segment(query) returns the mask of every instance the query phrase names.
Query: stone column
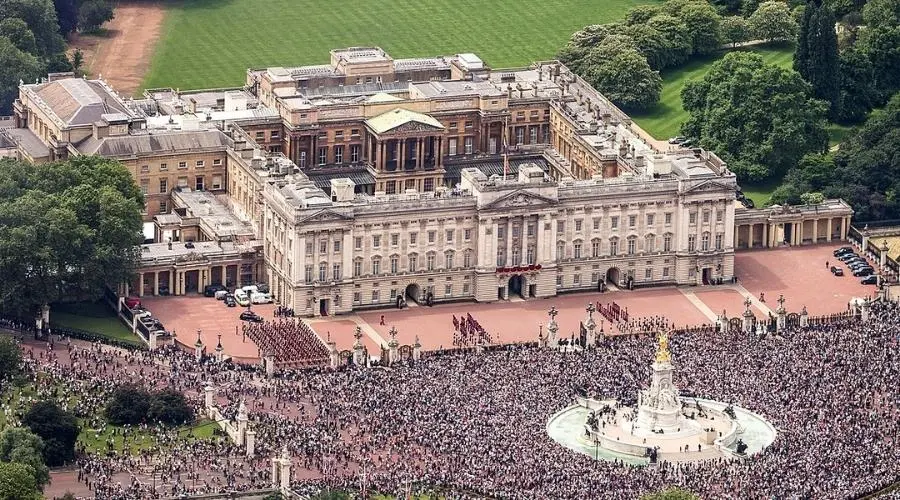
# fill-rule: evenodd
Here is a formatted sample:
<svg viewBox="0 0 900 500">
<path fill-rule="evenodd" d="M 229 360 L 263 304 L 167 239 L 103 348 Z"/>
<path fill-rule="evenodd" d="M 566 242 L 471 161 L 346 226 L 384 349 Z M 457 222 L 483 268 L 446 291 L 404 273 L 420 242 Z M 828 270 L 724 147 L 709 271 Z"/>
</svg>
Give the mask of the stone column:
<svg viewBox="0 0 900 500">
<path fill-rule="evenodd" d="M 827 229 L 826 242 L 830 242 L 832 238 L 832 230 L 833 232 L 832 223 L 832 218 L 828 216 L 827 223 Z"/>
<path fill-rule="evenodd" d="M 818 242 L 818 219 L 814 219 L 813 222 L 813 230 L 812 243 L 815 244 Z"/>
<path fill-rule="evenodd" d="M 264 366 L 267 378 L 271 378 L 274 374 L 275 370 L 275 359 L 273 354 L 269 353 L 263 359 Z"/>
<path fill-rule="evenodd" d="M 139 274 L 139 278 L 138 297 L 142 297 L 144 293 L 144 284 L 145 286 L 144 273 L 142 272 L 140 273 Z"/>
<path fill-rule="evenodd" d="M 847 239 L 848 225 L 849 224 L 848 217 L 842 217 L 841 224 L 841 241 L 846 241 Z"/>
<path fill-rule="evenodd" d="M 435 157 L 436 164 L 436 168 L 440 168 L 443 164 L 443 135 L 437 139 L 437 148 Z"/>
<path fill-rule="evenodd" d="M 506 217 L 506 243 L 507 267 L 511 266 L 516 265 L 512 259 L 512 232 L 513 228 L 512 217 Z"/>
<path fill-rule="evenodd" d="M 777 318 L 776 327 L 776 331 L 780 333 L 785 329 L 786 325 L 786 311 L 783 305 L 785 301 L 783 295 L 779 295 L 779 297 L 777 301 L 779 305 L 776 310 Z"/>
<path fill-rule="evenodd" d="M 800 326 L 804 328 L 808 326 L 809 322 L 809 317 L 807 309 L 805 305 L 804 305 L 801 311 L 799 321 L 800 319 Z"/>
<path fill-rule="evenodd" d="M 227 282 L 227 266 L 223 265 L 221 267 L 220 265 L 221 280 L 221 284 L 222 286 L 226 286 Z"/>
<path fill-rule="evenodd" d="M 763 248 L 767 248 L 771 246 L 769 241 L 769 237 L 770 231 L 768 222 L 767 222 L 763 224 L 763 238 L 761 242 Z"/>
<path fill-rule="evenodd" d="M 863 323 L 867 323 L 869 321 L 870 311 L 870 303 L 868 297 L 866 297 L 862 304 L 860 308 L 860 318 Z"/>
<path fill-rule="evenodd" d="M 194 345 L 194 349 L 195 359 L 199 362 L 202 358 L 204 346 L 201 337 L 201 332 L 199 329 L 197 332 L 197 340 Z"/>
<path fill-rule="evenodd" d="M 353 345 L 353 361 L 356 366 L 366 366 L 364 349 L 361 339 L 362 338 L 361 327 L 357 326 L 354 333 L 355 341 Z"/>
<path fill-rule="evenodd" d="M 739 242 L 742 225 L 739 225 L 735 227 L 734 242 L 734 246 L 735 248 L 739 248 Z"/>
<path fill-rule="evenodd" d="M 415 340 L 413 346 L 413 360 L 418 362 L 421 356 L 421 346 L 418 335 L 416 335 Z"/>
<path fill-rule="evenodd" d="M 405 165 L 404 164 L 406 153 L 406 139 L 400 139 L 398 142 L 398 169 L 403 169 Z"/>
<path fill-rule="evenodd" d="M 587 305 L 586 310 L 588 316 L 585 323 L 585 327 L 587 331 L 586 338 L 586 342 L 585 348 L 591 348 L 595 346 L 596 342 L 596 334 L 595 336 L 596 323 L 593 318 L 593 314 L 596 310 L 595 306 L 593 302 L 592 302 Z"/>
<path fill-rule="evenodd" d="M 520 265 L 528 265 L 527 259 L 528 239 L 527 232 L 527 228 L 529 221 L 529 216 L 526 215 L 521 217 L 521 230 L 520 235 L 521 239 L 520 260 Z M 527 295 L 527 289 L 523 291 L 523 297 Z M 527 288 L 527 283 L 522 285 Z"/>
<path fill-rule="evenodd" d="M 271 463 L 271 488 L 277 488 L 279 483 L 278 479 L 279 467 L 280 460 L 277 456 L 272 458 Z"/>
<path fill-rule="evenodd" d="M 552 348 L 557 347 L 558 338 L 557 334 L 558 330 L 558 325 L 555 320 L 555 317 L 559 314 L 555 307 L 550 307 L 552 308 L 548 311 L 548 315 L 550 319 L 548 323 L 547 328 L 548 333 L 547 338 L 548 345 Z"/>
<path fill-rule="evenodd" d="M 390 340 L 388 343 L 389 350 L 388 357 L 389 355 L 388 364 L 392 365 L 399 361 L 399 350 L 398 352 L 399 343 L 396 339 L 397 332 L 396 328 L 392 326 L 390 330 Z"/>
<path fill-rule="evenodd" d="M 332 369 L 338 369 L 340 362 L 340 355 L 335 342 L 330 339 L 330 333 L 329 338 L 327 342 L 329 353 L 329 364 Z"/>
<path fill-rule="evenodd" d="M 246 456 L 250 458 L 255 458 L 255 439 L 256 433 L 252 430 L 248 430 L 245 435 Z"/>
<path fill-rule="evenodd" d="M 210 381 L 204 388 L 204 407 L 208 410 L 215 406 L 215 389 Z"/>
<path fill-rule="evenodd" d="M 745 333 L 752 333 L 754 315 L 750 308 L 752 304 L 751 300 L 748 296 L 744 302 L 745 307 L 745 311 L 743 313 L 743 329 Z"/>
<path fill-rule="evenodd" d="M 727 332 L 728 326 L 727 319 L 725 310 L 723 310 L 721 314 L 717 316 L 716 320 L 716 324 L 718 327 L 720 332 L 723 333 Z"/>
<path fill-rule="evenodd" d="M 236 444 L 240 446 L 244 444 L 244 440 L 247 429 L 249 419 L 246 407 L 243 400 L 239 403 L 238 413 L 236 418 L 237 424 L 237 433 L 238 435 Z"/>
<path fill-rule="evenodd" d="M 158 271 L 153 273 L 154 278 L 154 282 L 153 295 L 158 297 L 159 293 L 159 273 Z"/>
</svg>

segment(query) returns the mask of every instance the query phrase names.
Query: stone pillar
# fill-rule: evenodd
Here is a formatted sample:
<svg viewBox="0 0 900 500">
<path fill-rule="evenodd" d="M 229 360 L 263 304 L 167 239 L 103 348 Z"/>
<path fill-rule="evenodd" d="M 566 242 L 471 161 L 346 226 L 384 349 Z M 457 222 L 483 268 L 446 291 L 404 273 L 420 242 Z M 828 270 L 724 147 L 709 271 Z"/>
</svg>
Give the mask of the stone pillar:
<svg viewBox="0 0 900 500">
<path fill-rule="evenodd" d="M 340 353 L 336 347 L 336 343 L 330 339 L 330 334 L 329 339 L 327 343 L 329 354 L 330 367 L 333 369 L 337 369 L 340 363 Z"/>
<path fill-rule="evenodd" d="M 159 273 L 158 271 L 153 273 L 154 278 L 154 282 L 153 295 L 158 297 L 159 293 Z"/>
<path fill-rule="evenodd" d="M 739 244 L 741 229 L 743 226 L 739 225 L 735 227 L 734 236 L 734 248 L 740 248 Z"/>
<path fill-rule="evenodd" d="M 813 222 L 813 228 L 812 243 L 814 244 L 818 243 L 818 219 L 814 219 Z"/>
<path fill-rule="evenodd" d="M 869 320 L 870 312 L 870 302 L 867 296 L 861 305 L 860 310 L 860 317 L 862 322 L 866 324 Z"/>
<path fill-rule="evenodd" d="M 779 295 L 779 297 L 777 301 L 779 305 L 776 310 L 777 318 L 776 327 L 776 331 L 780 333 L 785 329 L 786 325 L 786 310 L 783 305 L 785 301 L 783 295 Z"/>
<path fill-rule="evenodd" d="M 398 352 L 399 343 L 396 339 L 396 335 L 397 333 L 396 329 L 392 326 L 389 333 L 391 338 L 388 344 L 389 349 L 388 356 L 389 356 L 388 363 L 390 365 L 392 365 L 399 361 L 399 350 Z"/>
<path fill-rule="evenodd" d="M 398 142 L 398 169 L 404 169 L 404 164 L 406 153 L 406 139 L 400 139 Z"/>
<path fill-rule="evenodd" d="M 360 338 L 362 338 L 361 327 L 357 326 L 354 333 L 355 341 L 353 345 L 353 361 L 355 365 L 360 366 L 366 366 L 364 348 Z"/>
<path fill-rule="evenodd" d="M 210 381 L 204 388 L 204 407 L 208 410 L 212 408 L 215 404 L 215 389 Z"/>
<path fill-rule="evenodd" d="M 249 417 L 247 411 L 244 401 L 241 401 L 239 405 L 237 417 L 236 418 L 238 431 L 238 435 L 236 445 L 243 445 L 245 436 L 247 430 Z"/>
<path fill-rule="evenodd" d="M 558 325 L 555 320 L 555 317 L 559 314 L 555 307 L 551 307 L 551 308 L 548 312 L 550 319 L 547 326 L 548 335 L 547 338 L 548 345 L 552 348 L 555 348 L 558 344 L 558 338 L 557 334 L 558 330 Z"/>
<path fill-rule="evenodd" d="M 291 470 L 292 462 L 286 446 L 282 449 L 282 455 L 280 463 L 280 488 L 283 494 L 288 494 L 290 487 Z"/>
<path fill-rule="evenodd" d="M 142 297 L 144 293 L 144 287 L 145 283 L 144 274 L 142 271 L 139 275 L 138 297 Z"/>
<path fill-rule="evenodd" d="M 832 230 L 833 232 L 832 223 L 832 218 L 828 216 L 827 223 L 827 229 L 826 242 L 830 242 L 832 238 Z"/>
<path fill-rule="evenodd" d="M 248 430 L 245 435 L 246 456 L 249 458 L 255 458 L 255 438 L 256 434 L 253 430 Z"/>
<path fill-rule="evenodd" d="M 278 477 L 279 471 L 280 457 L 276 456 L 271 459 L 271 488 L 277 488 L 279 484 Z"/>
<path fill-rule="evenodd" d="M 148 346 L 151 351 L 156 349 L 158 345 L 158 334 L 154 332 L 150 332 L 149 335 L 148 342 Z"/>
<path fill-rule="evenodd" d="M 726 312 L 724 309 L 721 314 L 717 316 L 716 320 L 716 324 L 720 332 L 725 333 L 728 329 L 728 324 L 727 319 Z"/>
<path fill-rule="evenodd" d="M 771 246 L 769 240 L 769 232 L 770 234 L 769 226 L 768 222 L 767 222 L 763 224 L 763 238 L 761 242 L 761 246 L 764 248 L 767 248 Z"/>
<path fill-rule="evenodd" d="M 595 336 L 596 323 L 593 318 L 593 314 L 596 310 L 594 303 L 590 301 L 586 308 L 587 316 L 585 323 L 586 335 L 585 348 L 591 348 L 595 346 L 596 342 L 596 334 Z"/>
<path fill-rule="evenodd" d="M 197 336 L 197 340 L 194 345 L 194 349 L 195 359 L 199 362 L 202 358 L 204 346 L 201 337 L 201 333 L 198 329 Z"/>
<path fill-rule="evenodd" d="M 222 286 L 226 286 L 227 282 L 227 267 L 226 265 L 222 265 L 221 267 L 220 265 L 221 280 L 221 284 Z"/>
<path fill-rule="evenodd" d="M 421 346 L 418 335 L 417 335 L 414 342 L 413 347 L 413 360 L 418 362 L 421 356 Z"/>
<path fill-rule="evenodd" d="M 275 369 L 275 359 L 273 354 L 267 354 L 263 359 L 266 376 L 270 378 L 274 375 Z"/>
<path fill-rule="evenodd" d="M 846 241 L 847 239 L 848 228 L 849 222 L 849 217 L 842 217 L 841 224 L 841 241 Z"/>
<path fill-rule="evenodd" d="M 745 333 L 752 333 L 754 315 L 750 308 L 752 304 L 751 298 L 747 297 L 744 303 L 745 307 L 745 311 L 743 313 L 743 329 Z"/>
<path fill-rule="evenodd" d="M 803 329 L 809 325 L 809 317 L 807 309 L 805 305 L 804 305 L 801 311 L 799 319 L 800 323 L 800 325 Z"/>
</svg>

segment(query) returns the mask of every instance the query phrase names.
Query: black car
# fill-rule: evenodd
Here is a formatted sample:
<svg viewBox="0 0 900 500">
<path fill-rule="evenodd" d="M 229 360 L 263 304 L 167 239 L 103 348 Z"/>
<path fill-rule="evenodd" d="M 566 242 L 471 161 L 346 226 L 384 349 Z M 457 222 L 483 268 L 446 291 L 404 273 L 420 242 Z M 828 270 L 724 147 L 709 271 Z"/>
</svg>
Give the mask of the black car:
<svg viewBox="0 0 900 500">
<path fill-rule="evenodd" d="M 833 265 L 830 269 L 830 270 L 834 276 L 843 276 L 844 274 L 842 269 L 834 266 Z"/>
<path fill-rule="evenodd" d="M 226 289 L 223 285 L 215 284 L 207 285 L 204 289 L 204 296 L 209 297 L 215 297 L 216 292 L 226 290 Z"/>
<path fill-rule="evenodd" d="M 856 269 L 866 267 L 871 267 L 868 262 L 864 261 L 853 261 L 847 263 L 847 266 L 852 269 Z"/>
<path fill-rule="evenodd" d="M 861 284 L 868 285 L 873 285 L 877 284 L 878 279 L 877 275 L 871 274 L 869 275 L 864 277 L 860 280 Z"/>
<path fill-rule="evenodd" d="M 854 253 L 853 248 L 849 246 L 844 246 L 834 250 L 833 254 L 836 258 L 844 254 L 849 253 Z"/>
<path fill-rule="evenodd" d="M 845 262 L 856 258 L 860 258 L 860 256 L 852 252 L 848 252 L 850 253 L 845 253 L 839 256 L 838 255 L 838 260 Z"/>
<path fill-rule="evenodd" d="M 224 302 L 227 307 L 236 307 L 237 303 L 233 295 L 231 294 L 227 294 L 224 299 Z"/>
<path fill-rule="evenodd" d="M 868 276 L 874 273 L 874 269 L 870 267 L 863 267 L 865 268 L 861 268 L 853 270 L 852 274 L 856 277 L 861 277 Z"/>
<path fill-rule="evenodd" d="M 255 312 L 251 311 L 245 311 L 240 314 L 240 319 L 244 321 L 257 322 L 263 322 L 263 318 Z"/>
</svg>

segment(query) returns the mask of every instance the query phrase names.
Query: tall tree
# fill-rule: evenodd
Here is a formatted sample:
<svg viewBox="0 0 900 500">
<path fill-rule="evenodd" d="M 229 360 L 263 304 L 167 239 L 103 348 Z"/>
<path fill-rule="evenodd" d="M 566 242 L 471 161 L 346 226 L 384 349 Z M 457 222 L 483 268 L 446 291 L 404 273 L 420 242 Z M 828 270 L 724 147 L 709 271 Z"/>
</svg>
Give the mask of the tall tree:
<svg viewBox="0 0 900 500">
<path fill-rule="evenodd" d="M 761 180 L 784 173 L 806 153 L 826 150 L 827 144 L 825 124 L 826 103 L 812 98 L 811 87 L 794 71 L 767 64 L 757 53 L 733 52 L 713 64 L 702 80 L 689 82 L 682 91 L 683 106 L 690 115 L 682 128 L 685 135 L 699 138 L 702 145 L 718 152 L 729 164 L 742 180 Z"/>
<path fill-rule="evenodd" d="M 746 19 L 740 16 L 724 16 L 721 23 L 722 29 L 722 39 L 723 43 L 729 44 L 733 47 L 740 43 L 750 40 L 750 32 L 749 25 Z"/>
<path fill-rule="evenodd" d="M 798 27 L 797 23 L 792 16 L 787 4 L 776 0 L 770 0 L 760 4 L 749 18 L 749 23 L 754 37 L 766 41 L 786 41 L 794 39 L 798 31 Z"/>
<path fill-rule="evenodd" d="M 112 5 L 106 0 L 85 0 L 79 8 L 79 29 L 85 32 L 91 32 L 96 31 L 101 28 L 104 23 L 113 19 L 114 15 L 114 11 Z"/>
<path fill-rule="evenodd" d="M 12 378 L 20 372 L 22 358 L 19 345 L 11 338 L 3 335 L 0 339 L 0 390 L 4 387 L 3 383 L 8 379 Z"/>
<path fill-rule="evenodd" d="M 36 481 L 32 470 L 24 464 L 0 462 L 0 500 L 39 500 L 43 497 L 38 490 Z"/>
<path fill-rule="evenodd" d="M 101 296 L 105 286 L 114 286 L 131 278 L 137 262 L 136 245 L 142 241 L 140 212 L 143 201 L 140 192 L 127 169 L 117 162 L 98 157 L 77 157 L 66 161 L 34 166 L 8 160 L 0 161 L 0 275 L 18 278 L 0 280 L 0 305 L 4 310 L 26 315 L 33 313 L 42 305 L 64 300 L 82 300 Z"/>
<path fill-rule="evenodd" d="M 659 73 L 651 68 L 646 59 L 638 50 L 619 39 L 627 40 L 627 37 L 609 37 L 609 40 L 593 48 L 585 59 L 585 71 L 584 78 L 594 87 L 619 106 L 630 109 L 641 109 L 651 106 L 657 102 L 662 88 L 662 82 Z"/>
<path fill-rule="evenodd" d="M 691 51 L 695 54 L 708 54 L 720 48 L 722 44 L 721 17 L 713 6 L 704 0 L 669 0 L 661 7 L 664 12 L 683 21 L 690 36 Z"/>
<path fill-rule="evenodd" d="M 875 75 L 875 85 L 879 95 L 879 104 L 884 102 L 900 89 L 900 0 L 869 0 L 863 9 L 863 18 L 866 28 L 860 30 L 860 37 L 857 45 L 863 53 L 867 55 L 872 63 Z"/>
<path fill-rule="evenodd" d="M 78 25 L 78 0 L 54 0 L 54 5 L 56 14 L 58 21 L 60 33 L 64 36 L 75 31 Z"/>
<path fill-rule="evenodd" d="M 43 451 L 44 462 L 50 466 L 59 466 L 72 461 L 75 457 L 75 444 L 79 430 L 77 420 L 74 415 L 64 410 L 54 401 L 39 401 L 33 405 L 23 417 L 22 422 L 25 426 L 42 439 L 45 445 Z"/>
<path fill-rule="evenodd" d="M 20 18 L 26 23 L 35 37 L 39 56 L 44 57 L 63 52 L 65 47 L 63 38 L 60 34 L 54 5 L 51 0 L 0 0 L 0 19 L 13 18 Z"/>
<path fill-rule="evenodd" d="M 878 102 L 878 95 L 875 85 L 875 74 L 873 66 L 868 57 L 855 47 L 842 52 L 840 56 L 840 71 L 841 83 L 839 112 L 839 121 L 846 123 L 861 123 Z"/>
<path fill-rule="evenodd" d="M 18 87 L 20 80 L 33 81 L 43 73 L 43 65 L 34 55 L 24 52 L 18 48 L 7 38 L 0 35 L 0 114 L 9 115 L 12 111 L 12 104 L 18 96 Z"/>
<path fill-rule="evenodd" d="M 42 439 L 25 428 L 19 427 L 9 427 L 0 434 L 0 461 L 19 463 L 30 467 L 38 487 L 42 488 L 50 481 L 49 470 L 45 464 L 42 456 L 44 445 Z"/>
<path fill-rule="evenodd" d="M 648 21 L 648 25 L 662 34 L 666 41 L 664 48 L 664 60 L 668 62 L 664 67 L 675 66 L 681 64 L 688 60 L 692 52 L 692 38 L 687 26 L 681 19 L 668 15 L 663 14 L 654 17 Z"/>
<path fill-rule="evenodd" d="M 806 4 L 800 25 L 796 52 L 794 58 L 794 67 L 812 86 L 815 97 L 828 101 L 830 107 L 829 116 L 833 119 L 837 119 L 839 112 L 841 88 L 837 36 L 835 29 L 835 18 L 829 5 L 815 0 Z"/>
</svg>

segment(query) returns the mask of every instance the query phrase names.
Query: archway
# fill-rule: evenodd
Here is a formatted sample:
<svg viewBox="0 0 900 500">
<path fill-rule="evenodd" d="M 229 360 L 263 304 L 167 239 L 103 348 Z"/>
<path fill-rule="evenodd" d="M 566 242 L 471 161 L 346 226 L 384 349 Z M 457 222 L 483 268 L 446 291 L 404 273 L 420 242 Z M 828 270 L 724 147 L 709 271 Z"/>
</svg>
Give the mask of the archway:
<svg viewBox="0 0 900 500">
<path fill-rule="evenodd" d="M 412 283 L 406 286 L 405 292 L 405 296 L 417 304 L 419 304 L 421 299 L 421 288 L 417 283 Z"/>
<path fill-rule="evenodd" d="M 607 282 L 615 286 L 620 286 L 620 270 L 616 267 L 612 267 L 607 270 L 606 277 Z"/>
<path fill-rule="evenodd" d="M 524 299 L 527 298 L 523 291 L 524 279 L 522 275 L 515 275 L 510 277 L 508 283 L 508 293 L 510 297 L 515 294 Z"/>
</svg>

